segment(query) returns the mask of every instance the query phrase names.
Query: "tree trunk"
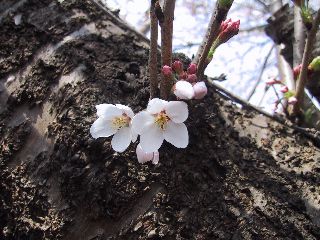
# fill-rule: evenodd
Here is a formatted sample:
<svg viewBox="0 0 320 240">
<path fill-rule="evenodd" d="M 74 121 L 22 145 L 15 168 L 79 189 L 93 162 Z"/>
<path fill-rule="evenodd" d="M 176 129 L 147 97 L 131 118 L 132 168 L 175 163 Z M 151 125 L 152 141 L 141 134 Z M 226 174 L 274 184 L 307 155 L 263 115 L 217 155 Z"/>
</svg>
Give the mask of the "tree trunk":
<svg viewBox="0 0 320 240">
<path fill-rule="evenodd" d="M 52 0 L 9 0 L 0 5 L 0 178 L 0 239 L 37 239 L 89 240 L 96 239 L 308 239 L 320 239 L 320 207 L 319 203 L 320 179 L 320 152 L 311 140 L 287 127 L 254 112 L 238 108 L 216 90 L 209 86 L 209 95 L 202 101 L 193 101 L 189 103 L 190 116 L 187 122 L 190 140 L 189 146 L 185 149 L 177 149 L 166 143 L 160 150 L 160 164 L 138 164 L 135 154 L 135 143 L 123 154 L 114 153 L 110 144 L 110 138 L 93 140 L 88 130 L 96 117 L 95 105 L 102 103 L 117 103 L 128 104 L 137 112 L 146 107 L 149 98 L 147 73 L 148 55 L 148 41 L 95 1 L 83 0 L 56 1 Z"/>
</svg>

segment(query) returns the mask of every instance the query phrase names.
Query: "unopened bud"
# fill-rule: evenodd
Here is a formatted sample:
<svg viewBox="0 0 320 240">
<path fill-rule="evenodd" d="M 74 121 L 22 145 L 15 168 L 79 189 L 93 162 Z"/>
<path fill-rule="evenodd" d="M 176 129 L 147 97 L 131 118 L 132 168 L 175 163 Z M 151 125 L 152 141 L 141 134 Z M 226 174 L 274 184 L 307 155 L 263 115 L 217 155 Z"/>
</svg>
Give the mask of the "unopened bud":
<svg viewBox="0 0 320 240">
<path fill-rule="evenodd" d="M 172 68 L 170 66 L 164 65 L 162 69 L 162 72 L 164 76 L 171 76 L 172 74 Z"/>
<path fill-rule="evenodd" d="M 288 92 L 288 87 L 286 86 L 282 86 L 280 90 L 283 94 L 284 93 Z"/>
<path fill-rule="evenodd" d="M 187 73 L 183 71 L 180 75 L 179 73 L 179 79 L 182 80 L 186 80 L 188 78 L 188 74 Z"/>
<path fill-rule="evenodd" d="M 228 41 L 229 39 L 238 34 L 239 30 L 240 22 L 240 20 L 236 21 L 235 22 L 230 19 L 229 19 L 222 22 L 220 28 L 220 32 L 218 36 L 219 45 Z"/>
<path fill-rule="evenodd" d="M 187 70 L 188 74 L 196 74 L 197 72 L 197 65 L 193 63 L 191 63 L 188 68 Z"/>
<path fill-rule="evenodd" d="M 140 163 L 144 163 L 150 161 L 152 161 L 153 164 L 157 164 L 159 161 L 159 153 L 158 151 L 154 152 L 145 152 L 142 148 L 140 144 L 138 144 L 136 150 L 136 152 L 139 164 Z"/>
<path fill-rule="evenodd" d="M 177 98 L 182 99 L 188 100 L 193 98 L 194 96 L 194 91 L 193 86 L 188 82 L 183 80 L 179 80 L 175 85 L 174 84 L 173 91 Z"/>
<path fill-rule="evenodd" d="M 276 84 L 281 84 L 281 81 L 279 80 L 273 79 L 269 79 L 271 80 L 266 81 L 266 85 L 270 86 Z"/>
<path fill-rule="evenodd" d="M 313 59 L 311 63 L 309 65 L 308 69 L 312 71 L 320 71 L 320 56 L 317 56 L 317 57 Z"/>
<path fill-rule="evenodd" d="M 173 62 L 172 67 L 172 68 L 177 74 L 181 74 L 183 71 L 183 65 L 181 61 L 177 60 Z"/>
<path fill-rule="evenodd" d="M 299 65 L 295 67 L 294 66 L 293 73 L 294 78 L 296 81 L 299 77 L 301 71 L 302 65 L 301 63 L 300 65 Z"/>
<path fill-rule="evenodd" d="M 207 93 L 207 88 L 205 82 L 201 81 L 202 82 L 198 82 L 193 85 L 194 93 L 194 98 L 197 99 L 202 99 Z"/>
<path fill-rule="evenodd" d="M 297 103 L 298 101 L 296 97 L 292 96 L 293 97 L 289 97 L 288 101 L 288 105 L 289 104 L 293 105 Z"/>
<path fill-rule="evenodd" d="M 193 83 L 197 81 L 197 77 L 196 74 L 189 74 L 186 80 L 191 83 Z"/>
</svg>

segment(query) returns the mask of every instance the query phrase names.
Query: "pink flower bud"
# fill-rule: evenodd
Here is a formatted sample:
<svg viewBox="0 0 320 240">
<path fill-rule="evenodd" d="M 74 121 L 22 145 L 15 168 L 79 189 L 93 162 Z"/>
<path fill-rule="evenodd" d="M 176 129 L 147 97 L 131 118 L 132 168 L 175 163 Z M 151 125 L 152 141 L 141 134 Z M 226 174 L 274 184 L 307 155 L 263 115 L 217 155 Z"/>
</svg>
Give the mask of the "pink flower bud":
<svg viewBox="0 0 320 240">
<path fill-rule="evenodd" d="M 218 36 L 219 44 L 221 44 L 227 42 L 229 39 L 238 34 L 239 30 L 240 22 L 240 20 L 234 22 L 230 19 L 229 19 L 222 22 L 220 28 L 220 32 Z"/>
<path fill-rule="evenodd" d="M 179 73 L 179 79 L 181 80 L 182 79 L 186 80 L 188 78 L 188 74 L 187 73 L 183 71 L 180 75 Z"/>
<path fill-rule="evenodd" d="M 267 81 L 266 80 L 266 84 L 270 86 L 276 84 L 281 84 L 281 81 L 280 80 L 272 79 Z"/>
<path fill-rule="evenodd" d="M 193 85 L 194 93 L 195 94 L 194 97 L 196 99 L 202 99 L 207 93 L 207 88 L 205 82 L 201 81 L 202 82 L 197 82 L 197 83 Z"/>
<path fill-rule="evenodd" d="M 193 86 L 188 82 L 183 80 L 179 80 L 173 87 L 174 91 L 173 91 L 177 98 L 182 99 L 188 100 L 193 98 L 195 93 L 194 92 Z"/>
<path fill-rule="evenodd" d="M 293 96 L 288 99 L 288 104 L 292 104 L 293 105 L 297 103 L 298 101 L 296 97 Z"/>
<path fill-rule="evenodd" d="M 165 65 L 164 67 L 163 65 L 162 72 L 164 76 L 171 76 L 172 74 L 172 68 L 169 66 Z"/>
<path fill-rule="evenodd" d="M 148 153 L 143 150 L 140 144 L 138 144 L 136 150 L 136 152 L 139 164 L 140 163 L 144 163 L 150 161 L 152 161 L 153 164 L 157 164 L 159 161 L 159 151 L 153 152 Z"/>
<path fill-rule="evenodd" d="M 181 74 L 183 71 L 183 65 L 181 61 L 177 60 L 172 64 L 173 71 L 174 70 L 177 74 Z"/>
<path fill-rule="evenodd" d="M 288 92 L 288 87 L 286 86 L 282 86 L 280 90 L 283 94 L 284 93 Z"/>
<path fill-rule="evenodd" d="M 193 83 L 197 81 L 197 77 L 196 74 L 189 74 L 186 80 L 191 83 Z"/>
<path fill-rule="evenodd" d="M 191 63 L 188 68 L 187 70 L 188 74 L 196 74 L 197 70 L 197 65 L 193 63 Z"/>
<path fill-rule="evenodd" d="M 302 64 L 301 64 L 297 66 L 293 69 L 293 71 L 294 79 L 297 80 L 300 74 L 302 66 Z"/>
</svg>

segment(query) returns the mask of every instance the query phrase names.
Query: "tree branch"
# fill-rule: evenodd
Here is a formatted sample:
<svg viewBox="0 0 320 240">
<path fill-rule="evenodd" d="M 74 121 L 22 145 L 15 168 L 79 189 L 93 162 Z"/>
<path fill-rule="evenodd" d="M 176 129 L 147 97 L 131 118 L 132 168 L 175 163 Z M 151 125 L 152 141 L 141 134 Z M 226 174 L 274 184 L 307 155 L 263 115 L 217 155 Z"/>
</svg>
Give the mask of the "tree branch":
<svg viewBox="0 0 320 240">
<path fill-rule="evenodd" d="M 157 58 L 158 48 L 157 42 L 158 36 L 158 22 L 157 17 L 155 13 L 155 5 L 157 1 L 158 0 L 153 0 L 151 1 L 150 14 L 150 42 L 149 63 L 149 68 L 150 88 L 150 99 L 157 97 L 158 97 L 158 70 L 157 72 L 158 62 Z"/>
<path fill-rule="evenodd" d="M 164 4 L 163 11 L 164 18 L 163 23 L 161 27 L 161 55 L 162 61 L 161 65 L 163 66 L 166 65 L 171 66 L 172 62 L 172 46 L 173 26 L 174 14 L 175 4 L 175 0 L 166 0 Z M 167 77 L 162 74 L 162 79 L 160 89 L 160 94 L 162 99 L 168 99 L 170 94 L 171 89 L 173 85 L 173 81 L 171 77 L 167 75 Z"/>
<path fill-rule="evenodd" d="M 312 27 L 308 34 L 307 41 L 305 46 L 303 55 L 301 72 L 297 82 L 296 93 L 295 97 L 296 97 L 298 101 L 293 107 L 293 116 L 295 116 L 299 115 L 300 111 L 300 107 L 302 103 L 304 95 L 304 89 L 307 79 L 308 64 L 309 64 L 314 43 L 314 42 L 319 25 L 320 21 L 320 9 L 319 9 L 313 22 Z"/>
<path fill-rule="evenodd" d="M 210 49 L 214 41 L 217 37 L 219 33 L 221 22 L 226 19 L 227 14 L 233 2 L 232 0 L 231 3 L 229 7 L 224 7 L 219 4 L 218 0 L 215 6 L 214 11 L 214 12 L 211 17 L 205 36 L 193 62 L 197 64 L 198 68 L 198 72 L 197 73 L 199 79 L 203 76 L 205 68 L 206 68 L 207 57 Z"/>
</svg>

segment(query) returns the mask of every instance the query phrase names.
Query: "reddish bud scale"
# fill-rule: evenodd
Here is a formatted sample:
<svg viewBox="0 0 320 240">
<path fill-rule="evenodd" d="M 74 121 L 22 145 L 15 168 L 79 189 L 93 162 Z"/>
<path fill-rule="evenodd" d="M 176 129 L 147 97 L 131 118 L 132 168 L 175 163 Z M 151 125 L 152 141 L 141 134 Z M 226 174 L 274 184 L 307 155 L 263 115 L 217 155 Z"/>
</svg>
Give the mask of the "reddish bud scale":
<svg viewBox="0 0 320 240">
<path fill-rule="evenodd" d="M 229 39 L 238 34 L 239 30 L 240 22 L 240 20 L 234 22 L 230 19 L 229 19 L 222 22 L 220 28 L 220 32 L 218 36 L 219 43 L 221 44 L 227 42 Z"/>
<path fill-rule="evenodd" d="M 188 74 L 196 74 L 197 72 L 197 65 L 193 63 L 191 63 L 188 68 L 187 71 Z"/>
<path fill-rule="evenodd" d="M 172 69 L 179 75 L 183 72 L 183 65 L 181 61 L 177 60 L 175 61 L 174 61 L 172 65 Z"/>
</svg>

